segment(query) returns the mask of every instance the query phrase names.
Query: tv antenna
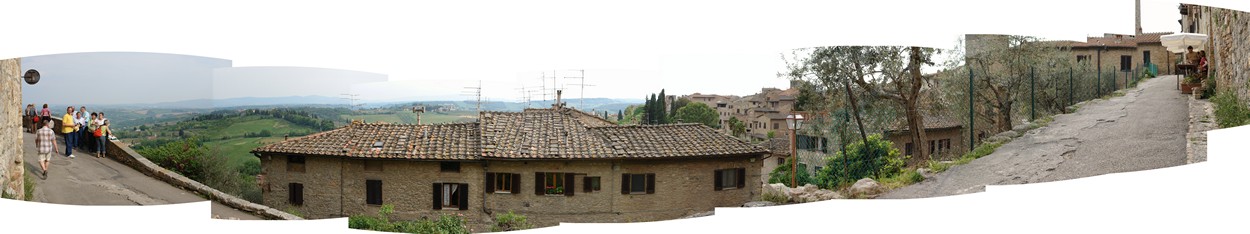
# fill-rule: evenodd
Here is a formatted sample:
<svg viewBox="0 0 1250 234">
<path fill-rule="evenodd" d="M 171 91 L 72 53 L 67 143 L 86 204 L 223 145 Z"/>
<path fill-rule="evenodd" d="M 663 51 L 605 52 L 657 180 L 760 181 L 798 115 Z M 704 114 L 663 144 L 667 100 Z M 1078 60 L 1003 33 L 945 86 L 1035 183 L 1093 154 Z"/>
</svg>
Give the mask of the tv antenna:
<svg viewBox="0 0 1250 234">
<path fill-rule="evenodd" d="M 482 86 L 481 84 L 481 80 L 479 80 L 478 85 L 474 87 L 465 87 L 465 92 L 461 94 L 468 95 L 472 95 L 476 96 L 477 101 L 476 102 L 476 109 L 479 114 L 481 113 L 481 104 L 482 100 L 481 95 Z"/>
<path fill-rule="evenodd" d="M 580 76 L 574 77 L 565 77 L 563 78 L 570 79 L 580 79 L 580 83 L 572 84 L 573 85 L 580 86 L 579 103 L 577 107 L 580 108 L 585 108 L 584 103 L 584 95 L 585 87 L 588 86 L 596 86 L 592 84 L 588 84 L 585 82 L 584 69 L 580 69 L 582 70 L 576 70 L 580 72 Z"/>
</svg>

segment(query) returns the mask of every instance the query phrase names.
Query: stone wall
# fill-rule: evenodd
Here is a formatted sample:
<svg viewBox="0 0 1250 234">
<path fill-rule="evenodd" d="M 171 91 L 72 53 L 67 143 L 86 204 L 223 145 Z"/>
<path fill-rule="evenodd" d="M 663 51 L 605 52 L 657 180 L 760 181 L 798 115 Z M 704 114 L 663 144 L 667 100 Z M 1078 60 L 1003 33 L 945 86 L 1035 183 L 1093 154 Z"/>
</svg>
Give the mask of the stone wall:
<svg viewBox="0 0 1250 234">
<path fill-rule="evenodd" d="M 21 117 L 24 106 L 21 102 L 22 98 L 21 87 L 25 82 L 19 78 L 21 75 L 20 59 L 12 59 L 0 60 L 0 118 L 0 156 L 0 191 L 16 199 L 25 199 L 23 184 L 24 180 L 23 153 L 23 138 Z"/>
<path fill-rule="evenodd" d="M 365 160 L 314 156 L 305 156 L 304 172 L 287 171 L 287 155 L 262 155 L 262 168 L 271 187 L 263 196 L 266 205 L 296 212 L 311 218 L 325 218 L 376 214 L 380 206 L 366 204 L 366 180 L 382 180 L 383 204 L 394 205 L 393 220 L 409 220 L 435 218 L 440 214 L 463 215 L 474 230 L 484 230 L 491 225 L 493 215 L 510 211 L 527 216 L 529 221 L 539 226 L 552 226 L 562 222 L 633 222 L 675 219 L 695 213 L 709 211 L 716 207 L 736 207 L 759 196 L 761 172 L 757 169 L 762 163 L 758 156 L 741 156 L 724 159 L 555 161 L 511 161 L 461 162 L 460 172 L 441 172 L 439 162 L 396 160 L 382 160 L 382 171 L 365 170 Z M 467 210 L 451 209 L 433 210 L 433 183 L 468 183 L 469 198 Z M 574 179 L 564 185 L 575 190 L 573 196 L 536 194 L 535 172 L 574 173 Z M 656 173 L 654 194 L 621 194 L 620 177 L 626 173 Z M 519 174 L 518 193 L 485 193 L 485 176 L 487 172 Z M 746 168 L 746 187 L 715 191 L 713 183 L 715 169 Z M 288 183 L 303 183 L 303 205 L 290 205 Z M 600 178 L 600 191 L 588 192 L 583 191 L 584 179 L 589 176 Z"/>
<path fill-rule="evenodd" d="M 1235 92 L 1242 101 L 1250 101 L 1250 82 L 1247 82 L 1250 77 L 1250 16 L 1247 12 L 1213 7 L 1203 7 L 1202 11 L 1210 23 L 1203 22 L 1200 26 L 1211 26 L 1203 31 L 1209 31 L 1212 39 L 1208 60 L 1212 64 L 1210 69 L 1215 77 L 1218 90 L 1225 91 L 1231 90 Z"/>
</svg>

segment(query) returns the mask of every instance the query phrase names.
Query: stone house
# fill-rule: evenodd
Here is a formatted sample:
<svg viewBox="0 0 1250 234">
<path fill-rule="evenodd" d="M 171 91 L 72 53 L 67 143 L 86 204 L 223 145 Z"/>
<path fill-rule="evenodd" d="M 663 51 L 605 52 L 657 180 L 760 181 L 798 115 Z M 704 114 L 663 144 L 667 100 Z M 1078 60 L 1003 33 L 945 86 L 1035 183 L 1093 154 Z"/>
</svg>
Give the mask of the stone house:
<svg viewBox="0 0 1250 234">
<path fill-rule="evenodd" d="M 961 155 L 968 150 L 963 140 L 967 139 L 961 120 L 943 115 L 923 115 L 926 143 L 925 152 L 930 155 L 936 160 L 947 160 Z M 912 141 L 905 118 L 900 118 L 892 128 L 884 133 L 886 137 L 900 152 L 901 156 L 915 155 L 917 148 Z M 926 158 L 911 157 L 906 161 L 908 165 L 920 165 L 925 162 Z"/>
<path fill-rule="evenodd" d="M 310 218 L 327 218 L 374 213 L 384 204 L 394 205 L 394 219 L 415 219 L 446 214 L 464 214 L 472 227 L 488 228 L 494 214 L 511 211 L 525 215 L 540 226 L 556 225 L 560 222 L 631 222 L 673 219 L 719 207 L 738 206 L 759 196 L 759 167 L 768 151 L 720 133 L 701 124 L 618 126 L 591 114 L 558 106 L 551 109 L 527 109 L 521 112 L 481 112 L 478 122 L 426 125 L 354 123 L 341 128 L 263 146 L 251 151 L 261 159 L 265 181 L 262 203 L 275 208 L 294 211 Z"/>
<path fill-rule="evenodd" d="M 4 162 L 0 167 L 0 192 L 12 198 L 20 200 L 25 199 L 25 195 L 23 187 L 25 171 L 23 159 L 23 147 L 20 147 L 23 142 L 22 118 L 20 118 L 25 107 L 22 103 L 22 89 L 21 85 L 25 83 L 22 78 L 20 58 L 0 60 L 0 77 L 4 77 L 0 82 L 0 113 L 7 117 L 0 119 L 0 162 Z"/>
</svg>

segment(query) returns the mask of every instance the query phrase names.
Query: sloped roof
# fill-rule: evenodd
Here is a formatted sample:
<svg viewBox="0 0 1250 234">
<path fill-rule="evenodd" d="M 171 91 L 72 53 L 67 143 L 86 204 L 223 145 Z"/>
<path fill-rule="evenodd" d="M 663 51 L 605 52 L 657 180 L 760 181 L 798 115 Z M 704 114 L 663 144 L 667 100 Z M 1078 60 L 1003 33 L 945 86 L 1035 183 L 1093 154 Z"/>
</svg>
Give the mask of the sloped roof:
<svg viewBox="0 0 1250 234">
<path fill-rule="evenodd" d="M 962 127 L 962 121 L 958 119 L 944 115 L 936 114 L 925 114 L 922 116 L 925 130 L 931 130 Z M 889 132 L 899 132 L 908 130 L 907 121 L 904 116 L 899 116 L 891 126 Z"/>
<path fill-rule="evenodd" d="M 257 148 L 252 153 L 274 153 L 336 156 L 360 158 L 381 158 L 431 160 L 534 159 L 583 159 L 697 157 L 768 153 L 764 149 L 720 133 L 714 129 L 698 124 L 681 124 L 634 126 L 620 126 L 586 113 L 565 108 L 553 109 L 527 109 L 521 112 L 483 112 L 479 121 L 474 123 L 440 124 L 426 125 L 358 123 L 304 137 L 295 138 Z M 373 146 L 380 142 L 380 147 Z"/>
<path fill-rule="evenodd" d="M 477 142 L 479 137 L 476 123 L 439 124 L 425 125 L 368 123 L 354 123 L 340 128 L 303 137 L 295 138 L 257 148 L 252 153 L 287 153 L 330 156 L 342 156 L 366 158 L 427 159 L 452 160 L 472 160 L 479 159 Z"/>
</svg>

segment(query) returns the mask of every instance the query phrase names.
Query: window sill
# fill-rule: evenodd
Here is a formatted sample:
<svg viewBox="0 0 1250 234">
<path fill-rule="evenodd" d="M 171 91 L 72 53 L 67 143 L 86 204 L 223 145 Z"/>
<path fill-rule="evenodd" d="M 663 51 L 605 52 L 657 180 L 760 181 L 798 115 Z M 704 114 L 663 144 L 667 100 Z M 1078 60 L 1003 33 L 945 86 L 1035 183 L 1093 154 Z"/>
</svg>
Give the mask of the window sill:
<svg viewBox="0 0 1250 234">
<path fill-rule="evenodd" d="M 510 191 L 497 191 L 493 192 L 493 194 L 512 194 L 512 192 Z"/>
<path fill-rule="evenodd" d="M 651 195 L 645 192 L 632 192 L 626 195 Z"/>
<path fill-rule="evenodd" d="M 733 190 L 737 190 L 740 188 L 734 187 L 724 187 L 723 189 L 722 187 L 720 191 Z"/>
</svg>

